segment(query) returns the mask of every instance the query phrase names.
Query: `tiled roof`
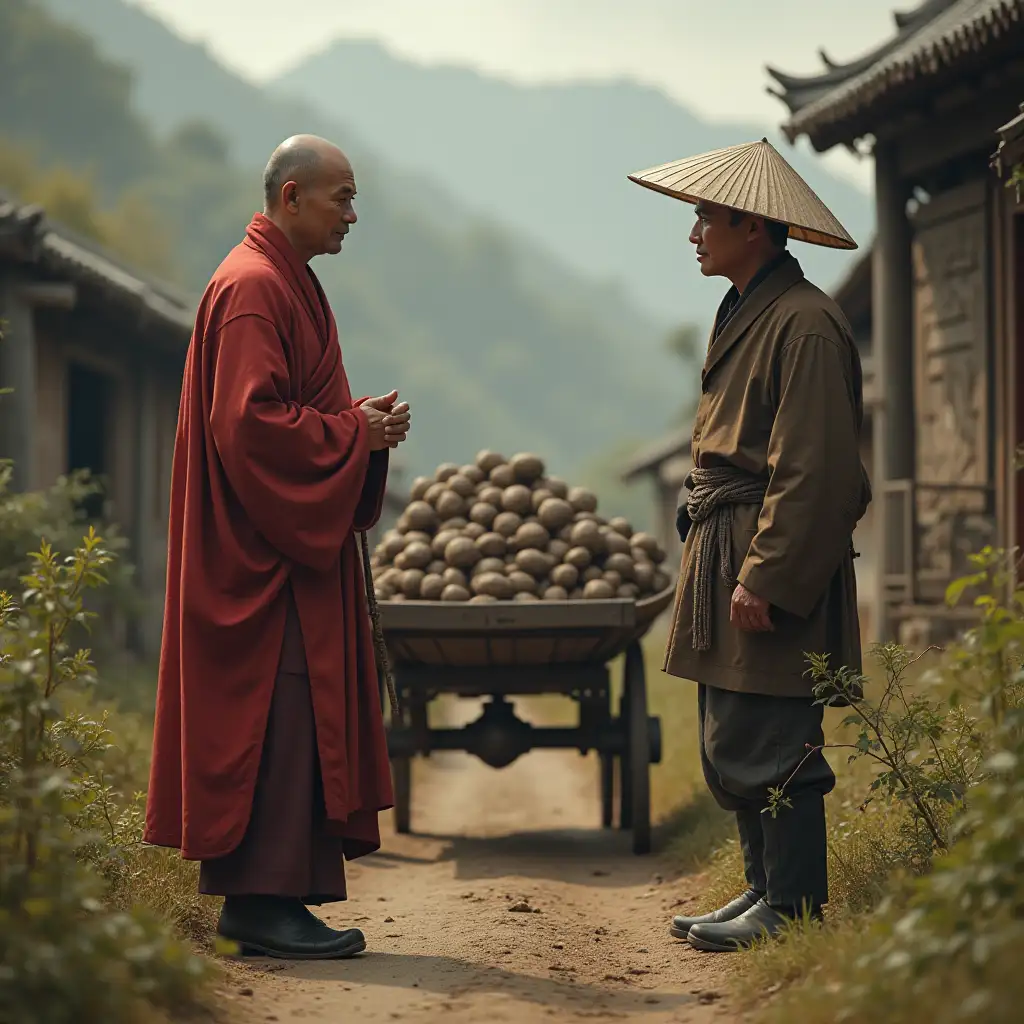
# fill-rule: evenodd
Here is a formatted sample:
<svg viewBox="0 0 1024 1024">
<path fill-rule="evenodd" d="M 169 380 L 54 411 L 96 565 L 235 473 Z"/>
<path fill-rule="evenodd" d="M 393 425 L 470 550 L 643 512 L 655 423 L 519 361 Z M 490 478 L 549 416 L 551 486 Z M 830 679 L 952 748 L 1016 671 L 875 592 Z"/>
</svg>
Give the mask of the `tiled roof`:
<svg viewBox="0 0 1024 1024">
<path fill-rule="evenodd" d="M 194 316 L 193 304 L 169 285 L 151 279 L 128 267 L 94 243 L 63 227 L 48 222 L 41 208 L 17 203 L 0 195 L 0 257 L 5 255 L 22 263 L 38 267 L 48 274 L 64 278 L 82 286 L 102 292 L 113 301 L 135 313 L 144 321 L 155 322 L 175 333 L 185 343 L 191 334 Z"/>
<path fill-rule="evenodd" d="M 838 66 L 821 52 L 825 69 L 821 74 L 805 77 L 789 75 L 769 67 L 768 71 L 781 88 L 768 90 L 787 104 L 792 116 L 782 129 L 791 142 L 805 133 L 818 148 L 849 141 L 866 132 L 862 117 L 877 104 L 968 60 L 983 65 L 989 52 L 999 49 L 1011 55 L 1024 52 L 1024 0 L 926 0 L 910 12 L 894 15 L 897 32 L 891 39 L 857 61 Z"/>
</svg>

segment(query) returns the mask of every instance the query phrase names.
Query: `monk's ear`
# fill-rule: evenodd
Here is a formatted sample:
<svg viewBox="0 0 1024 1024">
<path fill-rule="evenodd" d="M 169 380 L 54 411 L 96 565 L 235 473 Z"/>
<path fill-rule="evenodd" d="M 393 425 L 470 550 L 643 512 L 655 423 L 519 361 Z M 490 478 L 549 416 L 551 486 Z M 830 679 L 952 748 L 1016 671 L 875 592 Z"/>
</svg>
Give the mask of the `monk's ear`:
<svg viewBox="0 0 1024 1024">
<path fill-rule="evenodd" d="M 291 212 L 298 213 L 298 186 L 296 182 L 288 180 L 282 188 L 281 194 L 283 206 Z"/>
</svg>

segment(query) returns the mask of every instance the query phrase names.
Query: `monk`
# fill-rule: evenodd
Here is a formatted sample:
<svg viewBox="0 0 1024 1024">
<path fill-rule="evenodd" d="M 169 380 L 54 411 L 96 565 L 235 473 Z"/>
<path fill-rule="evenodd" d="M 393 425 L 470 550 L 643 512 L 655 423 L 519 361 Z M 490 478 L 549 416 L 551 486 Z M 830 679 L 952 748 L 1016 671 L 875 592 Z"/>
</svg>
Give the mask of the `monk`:
<svg viewBox="0 0 1024 1024">
<path fill-rule="evenodd" d="M 345 861 L 379 849 L 378 813 L 392 805 L 391 779 L 356 532 L 370 528 L 381 514 L 390 450 L 406 438 L 411 414 L 395 393 L 353 402 L 331 309 L 309 262 L 315 255 L 339 253 L 355 220 L 355 175 L 345 154 L 320 138 L 300 136 L 287 140 L 272 155 L 264 173 L 265 207 L 214 274 L 201 300 L 185 366 L 172 470 L 166 593 L 153 754 L 144 839 L 201 862 L 200 890 L 224 898 L 218 932 L 251 953 L 298 959 L 349 957 L 366 948 L 359 929 L 331 929 L 307 907 L 346 899 Z"/>
<path fill-rule="evenodd" d="M 808 676 L 807 653 L 826 654 L 831 668 L 862 668 L 852 535 L 871 498 L 858 451 L 863 414 L 861 365 L 849 324 L 835 302 L 807 280 L 787 244 L 791 237 L 815 244 L 854 249 L 854 241 L 773 146 L 764 140 L 641 172 L 631 178 L 642 185 L 694 204 L 696 219 L 689 237 L 703 276 L 724 276 L 732 285 L 719 307 L 709 341 L 692 438 L 693 468 L 677 521 L 684 550 L 664 668 L 668 674 L 697 681 L 701 760 L 707 784 L 719 804 L 736 815 L 748 888 L 729 905 L 699 917 L 675 917 L 669 932 L 703 951 L 743 949 L 804 913 L 817 918 L 828 900 L 825 795 L 834 788 L 835 776 L 822 753 L 806 754 L 823 743 L 823 711 Z M 768 814 L 770 789 L 784 787 L 790 805 Z"/>
</svg>

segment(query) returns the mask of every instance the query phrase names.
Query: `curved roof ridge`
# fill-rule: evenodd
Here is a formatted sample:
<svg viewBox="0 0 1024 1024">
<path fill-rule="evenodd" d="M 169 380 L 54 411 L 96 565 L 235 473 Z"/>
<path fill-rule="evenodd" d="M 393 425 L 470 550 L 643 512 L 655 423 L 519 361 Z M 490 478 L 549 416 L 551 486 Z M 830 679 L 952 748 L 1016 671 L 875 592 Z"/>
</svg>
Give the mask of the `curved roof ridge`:
<svg viewBox="0 0 1024 1024">
<path fill-rule="evenodd" d="M 791 142 L 805 133 L 818 150 L 856 138 L 864 132 L 864 118 L 872 106 L 888 96 L 916 86 L 920 80 L 938 74 L 962 59 L 978 60 L 982 50 L 1012 47 L 1018 35 L 1024 36 L 1024 0 L 926 0 L 919 7 L 897 18 L 898 33 L 871 53 L 841 68 L 829 68 L 821 75 L 800 78 L 768 71 L 785 90 L 781 92 L 769 86 L 768 92 L 785 102 L 792 116 L 781 129 Z"/>
</svg>

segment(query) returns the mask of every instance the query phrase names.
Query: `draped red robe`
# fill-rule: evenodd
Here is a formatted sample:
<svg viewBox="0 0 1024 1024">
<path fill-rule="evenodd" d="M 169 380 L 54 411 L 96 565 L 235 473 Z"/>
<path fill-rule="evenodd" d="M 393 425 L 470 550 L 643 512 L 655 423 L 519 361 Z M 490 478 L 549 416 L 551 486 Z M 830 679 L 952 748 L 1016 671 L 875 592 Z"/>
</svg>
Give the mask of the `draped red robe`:
<svg viewBox="0 0 1024 1024">
<path fill-rule="evenodd" d="M 153 752 L 144 842 L 180 849 L 186 859 L 205 860 L 225 855 L 239 845 L 248 823 L 284 630 L 288 579 L 292 585 L 306 651 L 326 809 L 331 827 L 343 835 L 348 858 L 379 849 L 378 812 L 392 805 L 391 780 L 356 532 L 371 527 L 380 516 L 387 473 L 387 451 L 370 455 L 366 414 L 352 400 L 333 317 L 316 277 L 271 220 L 257 213 L 241 242 L 217 269 L 201 301 L 185 367 L 172 469 L 166 593 Z"/>
</svg>

